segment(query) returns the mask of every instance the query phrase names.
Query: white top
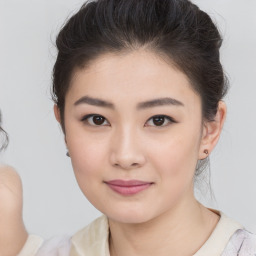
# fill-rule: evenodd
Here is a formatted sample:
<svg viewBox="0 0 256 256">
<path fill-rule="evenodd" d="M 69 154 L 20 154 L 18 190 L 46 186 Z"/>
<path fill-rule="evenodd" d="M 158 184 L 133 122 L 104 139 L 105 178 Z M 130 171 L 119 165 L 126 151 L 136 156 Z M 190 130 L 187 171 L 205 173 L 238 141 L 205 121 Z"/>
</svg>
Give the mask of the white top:
<svg viewBox="0 0 256 256">
<path fill-rule="evenodd" d="M 71 237 L 67 236 L 55 237 L 46 241 L 39 237 L 34 235 L 30 235 L 26 243 L 18 256 L 97 256 L 110 256 L 108 239 L 109 235 L 109 228 L 107 216 L 103 215 L 84 228 Z M 214 230 L 207 241 L 204 244 L 193 256 L 256 256 L 256 236 L 243 228 L 239 223 L 226 216 L 223 212 L 212 209 L 209 209 L 220 215 L 220 219 Z"/>
</svg>

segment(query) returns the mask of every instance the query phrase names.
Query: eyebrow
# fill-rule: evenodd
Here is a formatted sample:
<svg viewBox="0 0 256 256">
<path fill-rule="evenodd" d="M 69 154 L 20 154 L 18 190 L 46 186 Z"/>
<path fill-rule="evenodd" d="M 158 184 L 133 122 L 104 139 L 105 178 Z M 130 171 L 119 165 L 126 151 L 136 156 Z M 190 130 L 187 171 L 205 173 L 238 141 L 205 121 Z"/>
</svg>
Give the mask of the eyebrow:
<svg viewBox="0 0 256 256">
<path fill-rule="evenodd" d="M 180 101 L 173 98 L 167 97 L 163 97 L 165 98 L 159 98 L 143 102 L 137 104 L 136 109 L 138 110 L 145 109 L 158 106 L 170 105 L 177 106 L 184 106 L 184 104 Z M 114 104 L 98 98 L 93 98 L 88 96 L 84 96 L 78 100 L 73 104 L 76 106 L 82 104 L 87 104 L 102 107 L 108 108 L 114 110 L 115 108 Z"/>
</svg>

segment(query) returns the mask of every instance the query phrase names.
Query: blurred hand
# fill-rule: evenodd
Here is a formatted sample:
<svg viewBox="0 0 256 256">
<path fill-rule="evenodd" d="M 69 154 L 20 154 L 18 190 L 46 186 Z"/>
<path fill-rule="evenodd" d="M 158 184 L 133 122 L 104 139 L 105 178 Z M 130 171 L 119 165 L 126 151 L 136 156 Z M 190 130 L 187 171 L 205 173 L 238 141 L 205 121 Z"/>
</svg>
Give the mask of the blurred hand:
<svg viewBox="0 0 256 256">
<path fill-rule="evenodd" d="M 27 240 L 28 234 L 26 230 L 23 222 L 22 213 L 23 200 L 22 193 L 22 183 L 20 178 L 18 174 L 12 167 L 8 166 L 0 166 L 0 256 L 16 256 L 22 248 Z"/>
</svg>

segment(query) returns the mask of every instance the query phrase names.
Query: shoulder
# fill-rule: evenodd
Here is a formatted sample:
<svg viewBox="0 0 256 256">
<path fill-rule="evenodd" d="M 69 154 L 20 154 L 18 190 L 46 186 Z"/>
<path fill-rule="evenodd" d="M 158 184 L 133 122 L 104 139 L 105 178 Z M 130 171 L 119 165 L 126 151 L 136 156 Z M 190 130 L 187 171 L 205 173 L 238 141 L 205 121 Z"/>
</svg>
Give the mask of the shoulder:
<svg viewBox="0 0 256 256">
<path fill-rule="evenodd" d="M 67 236 L 68 235 L 60 236 L 56 236 L 52 238 L 45 241 L 41 237 L 34 235 L 29 235 L 29 236 L 24 246 L 18 255 L 19 256 L 68 256 L 70 251 L 71 243 L 71 237 Z"/>
<path fill-rule="evenodd" d="M 30 234 L 22 250 L 17 256 L 69 256 L 72 250 L 84 250 L 88 251 L 92 250 L 93 252 L 98 251 L 106 247 L 108 238 L 108 222 L 107 217 L 103 215 L 95 220 L 85 227 L 73 235 L 72 237 L 68 235 L 56 236 L 44 241 L 42 237 Z M 91 255 L 101 255 L 97 253 Z"/>
<path fill-rule="evenodd" d="M 49 239 L 44 242 L 38 251 L 35 256 L 68 256 L 70 251 L 71 245 L 71 237 L 67 235 L 62 235 L 64 236 L 56 236 Z"/>
<path fill-rule="evenodd" d="M 31 234 L 30 234 L 27 239 L 27 240 L 19 254 L 16 256 L 32 256 L 36 255 L 36 253 L 43 243 L 43 239 L 39 236 Z"/>
<path fill-rule="evenodd" d="M 256 235 L 252 233 L 245 229 L 238 229 L 232 236 L 229 241 L 223 252 L 221 256 L 255 256 L 256 254 Z"/>
</svg>

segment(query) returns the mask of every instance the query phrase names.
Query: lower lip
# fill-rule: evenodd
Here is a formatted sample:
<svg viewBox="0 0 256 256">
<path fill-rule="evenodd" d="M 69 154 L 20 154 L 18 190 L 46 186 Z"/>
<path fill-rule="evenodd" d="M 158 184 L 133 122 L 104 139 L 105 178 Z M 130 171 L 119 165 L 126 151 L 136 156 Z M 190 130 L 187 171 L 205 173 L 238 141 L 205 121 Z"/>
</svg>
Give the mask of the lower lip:
<svg viewBox="0 0 256 256">
<path fill-rule="evenodd" d="M 152 185 L 151 183 L 140 185 L 124 187 L 126 186 L 120 186 L 109 184 L 107 183 L 108 186 L 113 190 L 118 193 L 122 195 L 133 195 L 138 193 L 146 189 Z"/>
</svg>

